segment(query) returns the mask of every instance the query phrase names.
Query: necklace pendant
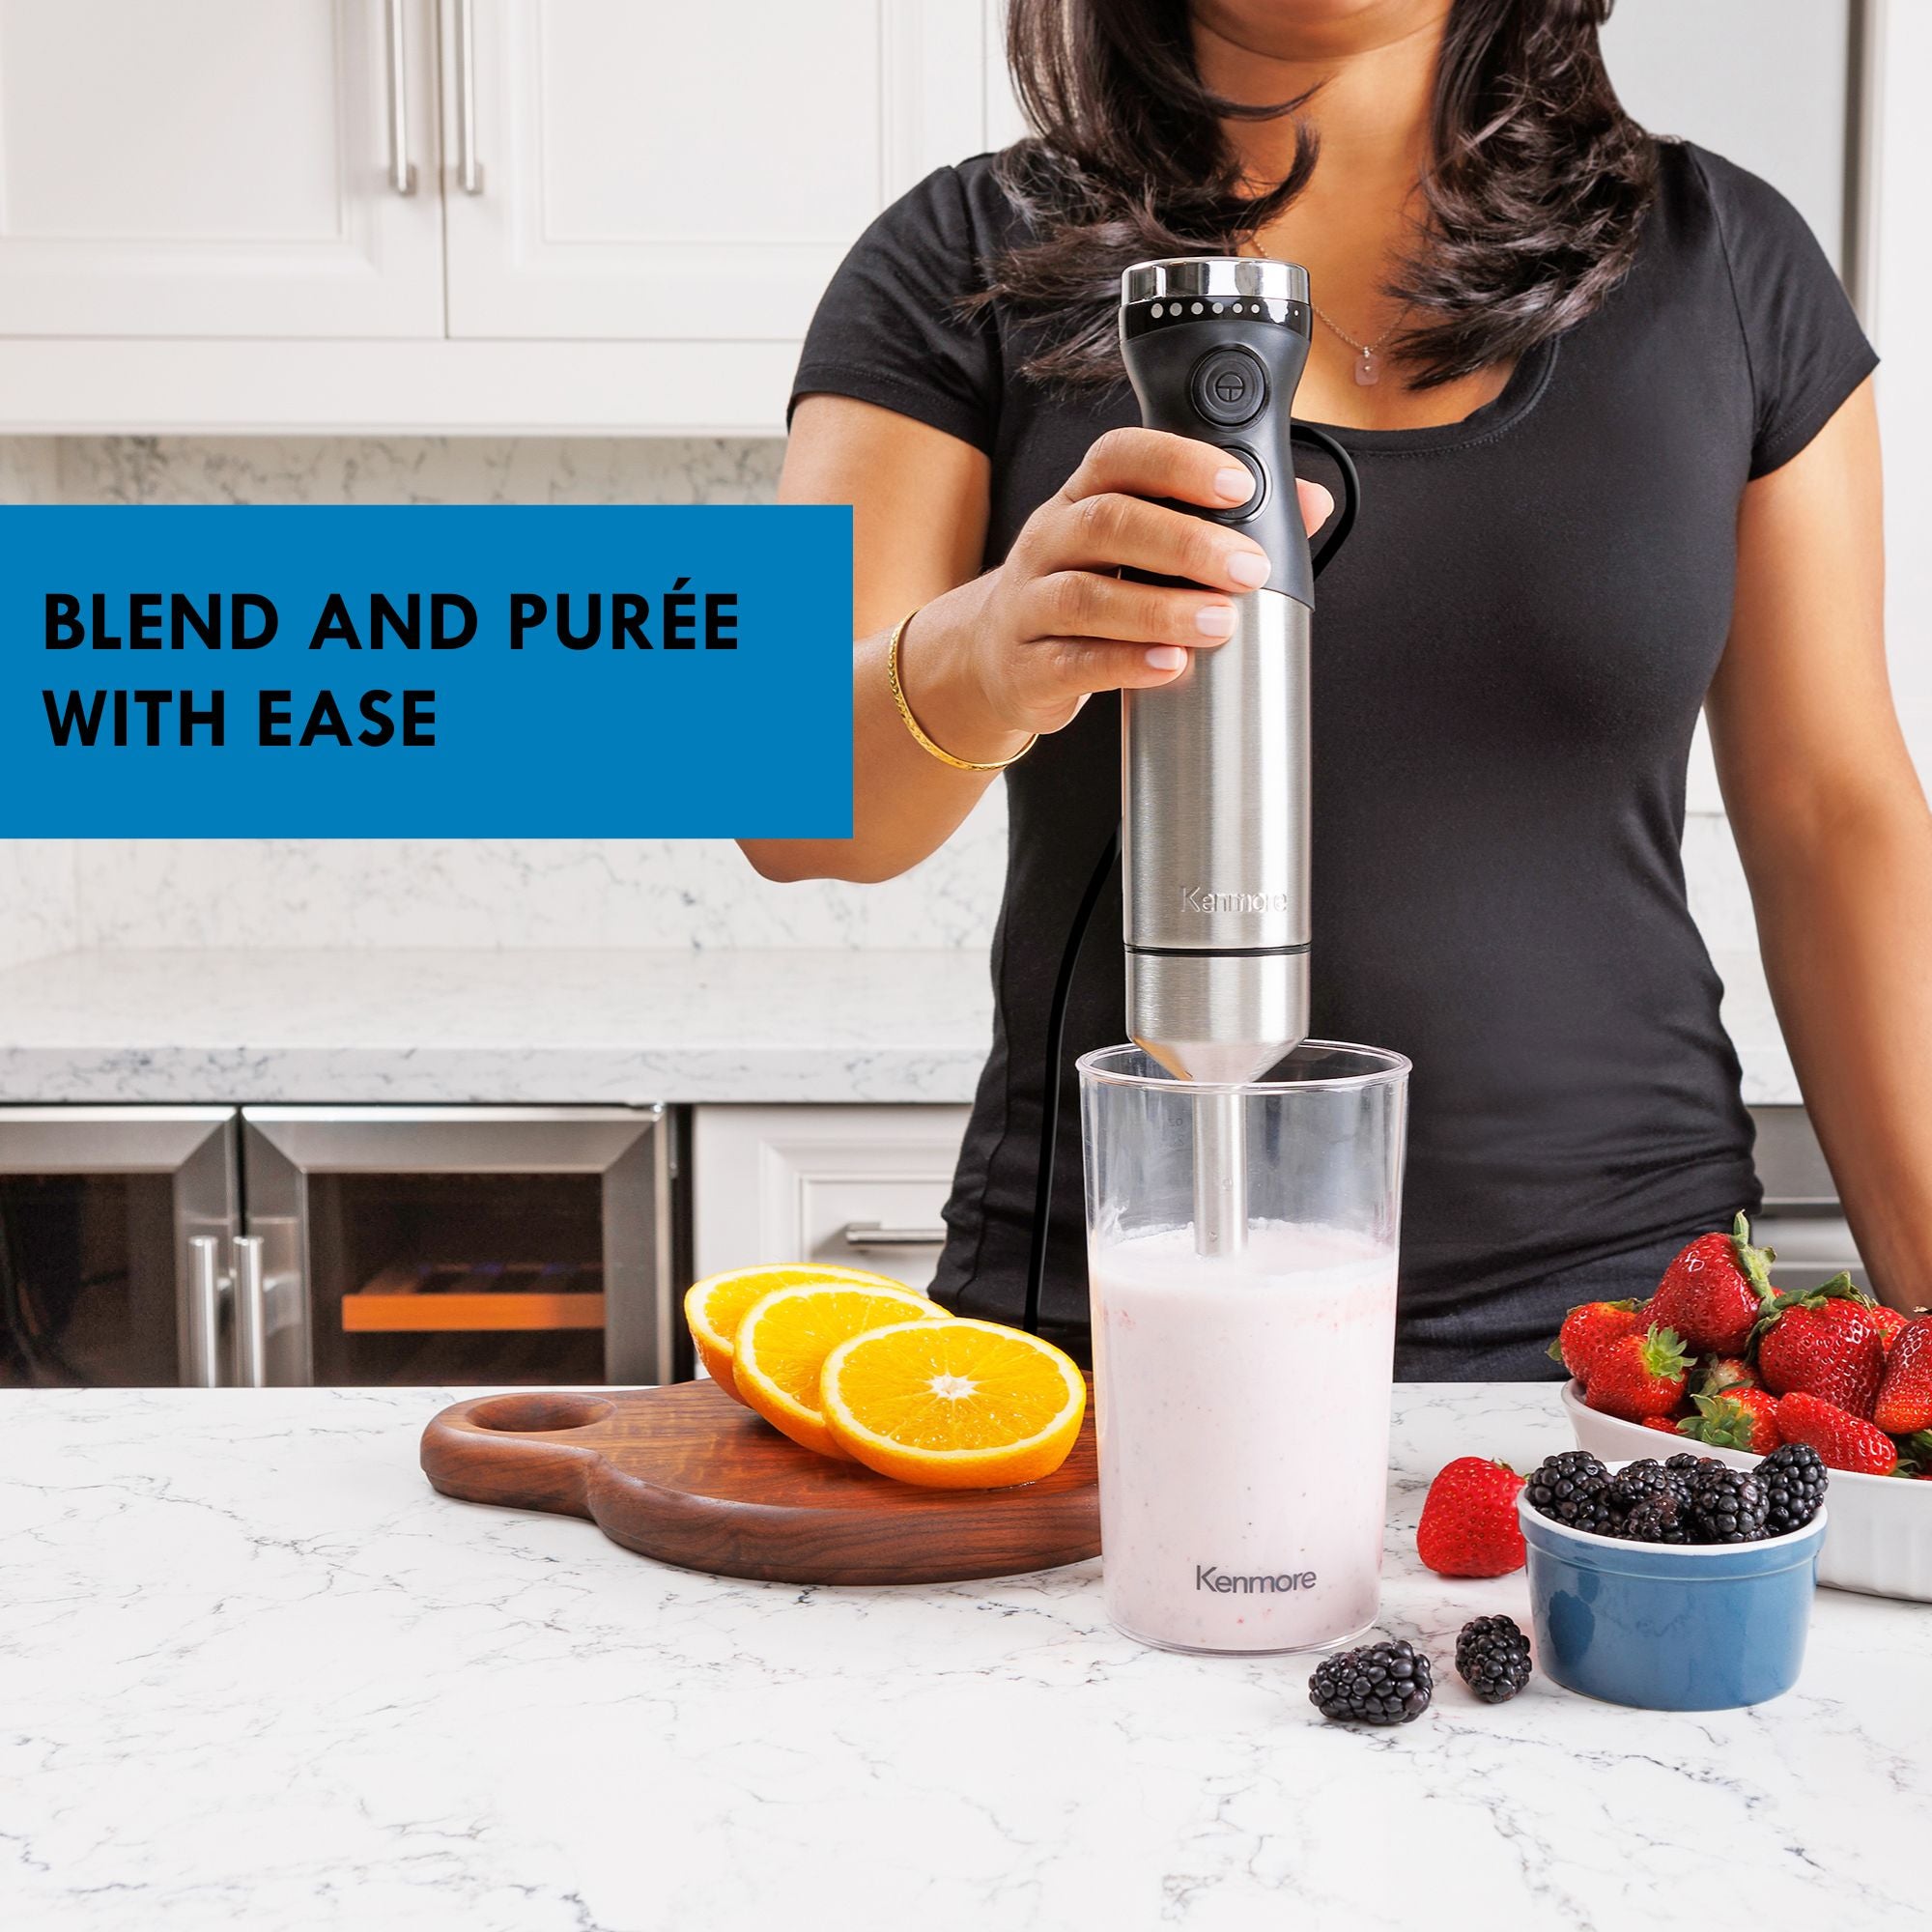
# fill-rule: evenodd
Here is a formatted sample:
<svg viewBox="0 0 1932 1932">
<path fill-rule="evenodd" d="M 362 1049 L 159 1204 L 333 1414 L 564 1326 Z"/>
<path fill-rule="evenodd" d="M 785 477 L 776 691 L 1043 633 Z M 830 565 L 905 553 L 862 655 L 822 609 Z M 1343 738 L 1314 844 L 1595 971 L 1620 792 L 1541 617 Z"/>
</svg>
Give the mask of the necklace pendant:
<svg viewBox="0 0 1932 1932">
<path fill-rule="evenodd" d="M 1372 348 L 1364 348 L 1354 366 L 1354 381 L 1358 386 L 1374 386 L 1379 382 L 1381 371 L 1380 359 Z"/>
</svg>

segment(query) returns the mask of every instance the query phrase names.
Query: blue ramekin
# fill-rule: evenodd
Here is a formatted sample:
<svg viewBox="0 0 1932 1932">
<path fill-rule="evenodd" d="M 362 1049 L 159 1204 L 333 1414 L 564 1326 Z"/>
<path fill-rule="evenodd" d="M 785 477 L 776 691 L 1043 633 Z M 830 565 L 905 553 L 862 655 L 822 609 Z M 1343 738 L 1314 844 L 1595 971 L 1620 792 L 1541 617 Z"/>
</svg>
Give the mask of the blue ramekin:
<svg viewBox="0 0 1932 1932">
<path fill-rule="evenodd" d="M 1792 1689 L 1801 1671 L 1811 1612 L 1818 1551 L 1827 1526 L 1824 1509 L 1804 1530 L 1773 1540 L 1741 1545 L 1669 1546 L 1635 1543 L 1572 1529 L 1537 1514 L 1523 1494 L 1518 1500 L 1525 1543 L 1537 1661 L 1545 1675 L 1567 1690 L 1615 1704 L 1654 1710 L 1690 1711 L 1734 1708 L 1763 1702 Z"/>
</svg>

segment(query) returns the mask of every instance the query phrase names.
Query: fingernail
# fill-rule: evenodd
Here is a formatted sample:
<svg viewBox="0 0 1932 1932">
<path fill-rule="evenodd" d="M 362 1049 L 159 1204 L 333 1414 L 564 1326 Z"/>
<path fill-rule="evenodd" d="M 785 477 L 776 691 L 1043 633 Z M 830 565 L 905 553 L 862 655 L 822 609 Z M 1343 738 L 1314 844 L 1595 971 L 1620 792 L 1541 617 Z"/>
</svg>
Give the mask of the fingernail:
<svg viewBox="0 0 1932 1932">
<path fill-rule="evenodd" d="M 1156 670 L 1169 671 L 1180 668 L 1186 663 L 1187 653 L 1184 648 L 1178 646 L 1156 646 L 1149 649 L 1146 654 L 1148 665 Z"/>
<path fill-rule="evenodd" d="M 1227 468 L 1217 471 L 1214 479 L 1215 489 L 1220 496 L 1231 502 L 1239 502 L 1247 499 L 1253 492 L 1253 479 L 1248 471 L 1241 468 Z"/>
<path fill-rule="evenodd" d="M 1209 606 L 1197 611 L 1195 622 L 1197 630 L 1204 635 L 1224 639 L 1233 635 L 1236 628 L 1236 613 L 1231 606 Z"/>
<path fill-rule="evenodd" d="M 1228 575 L 1236 582 L 1251 587 L 1259 587 L 1266 583 L 1270 575 L 1270 566 L 1266 557 L 1259 552 L 1250 550 L 1234 553 L 1229 556 L 1226 567 Z"/>
</svg>

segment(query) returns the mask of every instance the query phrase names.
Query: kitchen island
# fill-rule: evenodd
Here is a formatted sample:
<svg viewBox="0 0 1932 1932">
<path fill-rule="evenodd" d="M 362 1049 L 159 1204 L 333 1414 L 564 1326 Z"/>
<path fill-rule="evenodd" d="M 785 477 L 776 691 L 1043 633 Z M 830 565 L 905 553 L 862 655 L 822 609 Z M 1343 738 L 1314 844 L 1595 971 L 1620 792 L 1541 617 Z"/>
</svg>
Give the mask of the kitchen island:
<svg viewBox="0 0 1932 1932">
<path fill-rule="evenodd" d="M 1399 1388 L 1382 1629 L 1424 1644 L 1437 1664 L 1435 1705 L 1411 1726 L 1374 1732 L 1324 1725 L 1305 1699 L 1309 1660 L 1197 1660 L 1139 1649 L 1106 1625 L 1096 1564 L 994 1582 L 888 1591 L 750 1584 L 679 1572 L 626 1553 L 582 1521 L 464 1506 L 433 1494 L 415 1467 L 416 1436 L 445 1391 L 40 1392 L 0 1396 L 0 1922 L 20 1932 L 341 1925 L 530 1932 L 731 1927 L 1231 1928 L 1751 1926 L 1857 1928 L 1922 1924 L 1932 1898 L 1922 1837 L 1932 1804 L 1932 1613 L 1914 1605 L 1821 1591 L 1805 1674 L 1793 1694 L 1751 1711 L 1672 1716 L 1628 1712 L 1561 1693 L 1540 1676 L 1510 1705 L 1482 1707 L 1453 1675 L 1454 1633 L 1472 1614 L 1527 1611 L 1523 1577 L 1447 1583 L 1416 1564 L 1412 1532 L 1428 1477 L 1453 1454 L 1494 1453 L 1523 1467 L 1569 1441 L 1550 1387 Z"/>
</svg>

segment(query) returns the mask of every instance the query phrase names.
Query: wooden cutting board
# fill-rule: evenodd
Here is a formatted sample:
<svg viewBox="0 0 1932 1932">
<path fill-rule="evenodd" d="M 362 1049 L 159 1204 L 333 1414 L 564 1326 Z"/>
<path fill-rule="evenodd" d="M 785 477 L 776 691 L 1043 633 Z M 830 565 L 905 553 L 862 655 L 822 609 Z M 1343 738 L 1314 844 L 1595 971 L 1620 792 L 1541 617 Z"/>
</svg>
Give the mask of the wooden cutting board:
<svg viewBox="0 0 1932 1932">
<path fill-rule="evenodd" d="M 1060 1470 L 1036 1484 L 1006 1491 L 942 1492 L 903 1485 L 853 1463 L 830 1462 L 797 1446 L 706 1380 L 634 1391 L 513 1393 L 463 1401 L 436 1415 L 423 1433 L 420 1466 L 439 1492 L 471 1502 L 582 1516 L 623 1547 L 680 1567 L 755 1579 L 858 1585 L 927 1583 L 1017 1574 L 1097 1556 L 1100 1541 L 1092 1401 L 1074 1450 Z"/>
</svg>

